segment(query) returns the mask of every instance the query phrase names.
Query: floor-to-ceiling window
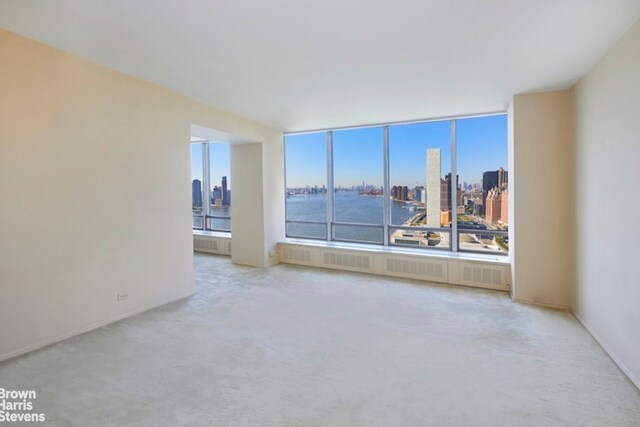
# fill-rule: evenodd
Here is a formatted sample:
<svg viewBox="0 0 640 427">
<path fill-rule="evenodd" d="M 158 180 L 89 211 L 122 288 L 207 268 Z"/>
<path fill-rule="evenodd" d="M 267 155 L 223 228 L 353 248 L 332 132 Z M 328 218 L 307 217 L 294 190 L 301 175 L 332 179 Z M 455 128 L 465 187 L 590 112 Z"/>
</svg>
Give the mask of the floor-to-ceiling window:
<svg viewBox="0 0 640 427">
<path fill-rule="evenodd" d="M 327 239 L 327 155 L 326 132 L 288 136 L 285 148 L 288 161 L 286 173 L 287 177 L 286 202 L 286 235 L 304 238 L 321 239 Z"/>
<path fill-rule="evenodd" d="M 379 127 L 333 131 L 329 141 L 332 145 L 333 171 L 333 215 L 331 235 L 334 240 L 383 244 L 383 227 L 384 223 L 383 188 L 384 175 L 383 168 L 383 129 Z"/>
<path fill-rule="evenodd" d="M 230 148 L 228 144 L 211 141 L 191 143 L 192 193 L 193 228 L 208 231 L 231 232 L 231 196 L 230 165 Z"/>
<path fill-rule="evenodd" d="M 425 123 L 388 126 L 390 199 L 389 243 L 393 245 L 406 246 L 418 246 L 451 250 L 451 222 L 450 213 L 452 208 L 450 196 L 451 158 L 451 121 L 437 121 Z"/>
<path fill-rule="evenodd" d="M 508 250 L 507 122 L 505 114 L 460 118 L 285 135 L 286 189 L 286 229 L 288 237 L 316 239 L 458 251 L 468 251 L 506 254 Z"/>
<path fill-rule="evenodd" d="M 458 218 L 459 246 L 462 250 L 489 252 L 508 252 L 508 207 L 507 134 L 506 115 L 471 118 L 457 120 L 457 151 L 459 180 L 458 184 L 460 201 L 457 218 Z"/>
</svg>

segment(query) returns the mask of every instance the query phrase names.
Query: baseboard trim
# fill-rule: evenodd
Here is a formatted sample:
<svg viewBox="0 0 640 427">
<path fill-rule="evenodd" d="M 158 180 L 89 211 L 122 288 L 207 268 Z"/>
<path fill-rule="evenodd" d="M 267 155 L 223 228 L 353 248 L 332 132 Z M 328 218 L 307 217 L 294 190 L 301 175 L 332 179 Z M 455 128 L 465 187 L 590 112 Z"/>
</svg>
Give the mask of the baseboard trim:
<svg viewBox="0 0 640 427">
<path fill-rule="evenodd" d="M 182 293 L 172 297 L 166 298 L 156 302 L 122 313 L 103 321 L 95 322 L 85 326 L 39 342 L 2 355 L 0 355 L 0 362 L 2 362 L 31 352 L 70 338 L 99 328 L 124 319 L 162 306 L 167 304 L 187 298 L 196 293 L 192 290 L 186 293 Z"/>
<path fill-rule="evenodd" d="M 623 374 L 627 376 L 630 381 L 640 390 L 640 379 L 636 378 L 632 372 L 626 367 L 608 347 L 604 342 L 581 318 L 574 310 L 570 310 L 572 314 L 589 333 L 593 338 L 603 349 L 607 354 L 614 362 L 622 372 Z"/>
<path fill-rule="evenodd" d="M 560 304 L 548 303 L 538 301 L 528 300 L 529 299 L 513 298 L 513 295 L 511 299 L 515 302 L 530 305 L 559 310 L 573 312 L 571 307 L 567 305 Z"/>
</svg>

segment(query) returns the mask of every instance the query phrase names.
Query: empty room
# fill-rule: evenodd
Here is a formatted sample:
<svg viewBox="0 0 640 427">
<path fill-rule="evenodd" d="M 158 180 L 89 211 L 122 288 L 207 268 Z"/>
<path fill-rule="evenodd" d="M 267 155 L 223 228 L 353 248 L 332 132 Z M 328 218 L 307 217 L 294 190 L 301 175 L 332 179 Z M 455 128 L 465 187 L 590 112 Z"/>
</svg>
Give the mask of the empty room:
<svg viewBox="0 0 640 427">
<path fill-rule="evenodd" d="M 103 426 L 640 426 L 640 228 L 637 214 L 640 210 L 640 0 L 312 1 L 0 0 L 0 425 Z"/>
</svg>

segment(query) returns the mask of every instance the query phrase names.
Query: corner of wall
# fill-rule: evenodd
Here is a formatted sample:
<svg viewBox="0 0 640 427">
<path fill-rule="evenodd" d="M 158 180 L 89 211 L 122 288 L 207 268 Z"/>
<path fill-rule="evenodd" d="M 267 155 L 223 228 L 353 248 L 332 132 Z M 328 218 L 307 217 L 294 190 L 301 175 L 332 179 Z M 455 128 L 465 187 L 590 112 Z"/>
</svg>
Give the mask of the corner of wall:
<svg viewBox="0 0 640 427">
<path fill-rule="evenodd" d="M 573 231 L 567 225 L 573 221 L 574 170 L 573 165 L 573 113 L 570 90 L 514 95 L 510 106 L 509 129 L 509 175 L 510 197 L 510 253 L 513 272 L 512 290 L 514 299 L 542 305 L 565 308 L 571 306 L 573 287 Z"/>
<path fill-rule="evenodd" d="M 278 242 L 284 241 L 285 231 L 285 199 L 283 134 L 280 132 L 274 132 L 262 143 L 263 163 L 263 194 L 268 195 L 265 199 L 264 204 L 264 217 L 265 239 L 264 243 L 265 257 L 265 265 L 270 266 L 279 263 L 277 247 Z"/>
<path fill-rule="evenodd" d="M 575 252 L 574 286 L 572 293 L 574 314 L 602 347 L 635 384 L 640 388 L 640 316 L 637 306 L 640 294 L 637 278 L 639 273 L 636 242 L 640 239 L 640 231 L 635 214 L 640 206 L 638 199 L 630 196 L 637 193 L 637 183 L 640 178 L 637 167 L 638 115 L 640 108 L 640 49 L 640 21 L 637 21 L 615 44 L 571 89 L 574 146 L 573 151 L 575 192 L 574 197 L 575 202 L 573 243 Z"/>
</svg>

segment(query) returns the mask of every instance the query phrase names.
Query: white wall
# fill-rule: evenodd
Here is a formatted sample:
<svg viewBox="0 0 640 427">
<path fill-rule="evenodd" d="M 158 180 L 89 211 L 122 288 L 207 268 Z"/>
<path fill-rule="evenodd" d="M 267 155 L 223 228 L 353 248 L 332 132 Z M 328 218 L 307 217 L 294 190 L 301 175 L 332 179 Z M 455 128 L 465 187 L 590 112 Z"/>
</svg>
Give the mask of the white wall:
<svg viewBox="0 0 640 427">
<path fill-rule="evenodd" d="M 254 266 L 264 266 L 265 255 L 264 246 L 265 225 L 263 219 L 257 220 L 255 216 L 256 211 L 264 211 L 262 184 L 263 171 L 262 164 L 262 144 L 257 143 L 249 144 L 233 144 L 230 151 L 231 173 L 231 180 L 234 186 L 233 195 L 233 210 L 231 222 L 232 236 L 232 261 L 235 263 Z"/>
<path fill-rule="evenodd" d="M 264 221 L 265 232 L 264 247 L 265 260 L 263 265 L 272 265 L 278 262 L 277 251 L 277 243 L 283 241 L 285 237 L 285 188 L 284 165 L 284 142 L 282 133 L 272 136 L 268 143 L 262 144 L 263 167 Z"/>
<path fill-rule="evenodd" d="M 640 139 L 640 21 L 578 82 L 575 88 L 576 124 L 576 176 L 577 186 L 576 209 L 577 266 L 576 313 L 583 323 L 640 388 Z"/>
<path fill-rule="evenodd" d="M 510 257 L 513 268 L 512 277 L 512 295 L 515 300 L 557 307 L 571 307 L 573 277 L 574 165 L 572 104 L 571 91 L 564 91 L 516 95 L 513 99 L 509 124 L 510 152 L 509 177 L 510 217 Z"/>
<path fill-rule="evenodd" d="M 108 69 L 0 29 L 0 326 L 0 360 L 147 308 L 188 295 L 193 291 L 189 144 L 191 123 L 222 131 L 268 147 L 281 136 L 279 132 L 217 109 L 200 104 L 167 90 Z M 268 256 L 264 250 L 273 243 L 259 234 L 255 258 L 263 265 Z M 265 224 L 265 211 L 260 208 L 248 211 L 247 223 Z M 237 174 L 253 176 L 254 169 L 236 170 L 235 185 L 242 181 Z M 258 195 L 266 184 L 261 174 L 255 180 Z M 129 295 L 126 301 L 116 302 L 119 291 Z M 262 164 L 262 149 L 256 161 Z M 234 204 L 239 200 L 234 191 Z"/>
</svg>

